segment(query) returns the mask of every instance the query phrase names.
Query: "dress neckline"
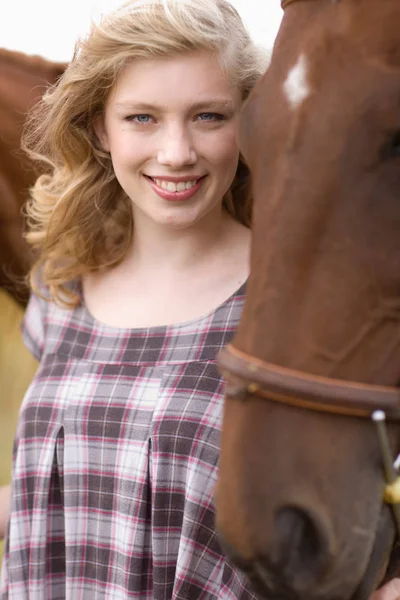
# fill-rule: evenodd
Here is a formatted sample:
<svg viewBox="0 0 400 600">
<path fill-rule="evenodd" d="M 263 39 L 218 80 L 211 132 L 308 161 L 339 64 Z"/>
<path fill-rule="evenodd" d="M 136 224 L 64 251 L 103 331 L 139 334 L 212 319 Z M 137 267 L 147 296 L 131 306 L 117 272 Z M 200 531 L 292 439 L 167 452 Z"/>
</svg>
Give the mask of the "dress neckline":
<svg viewBox="0 0 400 600">
<path fill-rule="evenodd" d="M 94 317 L 87 306 L 85 301 L 81 281 L 78 285 L 78 292 L 81 299 L 81 308 L 85 321 L 89 322 L 91 326 L 97 330 L 109 335 L 114 333 L 114 335 L 139 334 L 160 334 L 177 332 L 187 329 L 197 328 L 201 323 L 209 320 L 219 311 L 225 309 L 234 298 L 238 296 L 244 296 L 248 280 L 247 279 L 222 302 L 218 306 L 204 314 L 196 318 L 176 323 L 155 326 L 133 327 L 119 327 L 108 324 Z"/>
</svg>

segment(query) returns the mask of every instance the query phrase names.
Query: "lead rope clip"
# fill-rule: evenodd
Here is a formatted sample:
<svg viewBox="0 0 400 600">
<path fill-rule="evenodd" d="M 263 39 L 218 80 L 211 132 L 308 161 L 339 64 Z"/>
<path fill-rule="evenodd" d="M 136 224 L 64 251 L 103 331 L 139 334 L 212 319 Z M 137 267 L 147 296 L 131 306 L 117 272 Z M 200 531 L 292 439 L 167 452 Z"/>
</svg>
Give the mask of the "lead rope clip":
<svg viewBox="0 0 400 600">
<path fill-rule="evenodd" d="M 376 424 L 379 444 L 381 451 L 386 482 L 384 493 L 384 502 L 391 506 L 394 516 L 398 534 L 400 537 L 400 477 L 397 470 L 400 463 L 400 454 L 394 462 L 393 456 L 390 448 L 386 424 L 386 417 L 385 412 L 381 410 L 377 410 L 372 413 L 372 421 Z"/>
</svg>

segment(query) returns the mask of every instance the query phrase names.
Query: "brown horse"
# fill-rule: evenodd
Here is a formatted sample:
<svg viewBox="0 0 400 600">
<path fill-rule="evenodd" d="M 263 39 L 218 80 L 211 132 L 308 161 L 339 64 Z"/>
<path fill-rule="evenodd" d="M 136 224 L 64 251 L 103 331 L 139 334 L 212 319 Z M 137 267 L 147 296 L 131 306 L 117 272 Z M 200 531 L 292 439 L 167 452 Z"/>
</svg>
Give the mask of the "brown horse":
<svg viewBox="0 0 400 600">
<path fill-rule="evenodd" d="M 55 82 L 65 69 L 65 65 L 51 62 L 35 56 L 28 56 L 21 53 L 0 49 L 0 286 L 6 289 L 22 302 L 26 299 L 27 292 L 22 283 L 22 278 L 26 273 L 29 265 L 28 250 L 22 236 L 23 224 L 21 209 L 27 196 L 27 191 L 34 181 L 35 175 L 32 168 L 20 150 L 20 140 L 22 127 L 28 111 L 44 92 L 47 86 Z"/>
<path fill-rule="evenodd" d="M 400 352 L 400 0 L 284 0 L 285 13 L 274 48 L 271 65 L 244 107 L 241 135 L 242 151 L 251 169 L 255 199 L 251 274 L 244 313 L 234 344 L 222 353 L 219 361 L 228 381 L 224 418 L 219 482 L 217 492 L 217 525 L 234 560 L 247 571 L 265 599 L 323 600 L 365 599 L 383 578 L 395 537 L 393 510 L 383 502 L 385 480 L 381 448 L 371 415 L 376 408 L 386 410 L 388 438 L 393 457 L 400 452 Z"/>
</svg>

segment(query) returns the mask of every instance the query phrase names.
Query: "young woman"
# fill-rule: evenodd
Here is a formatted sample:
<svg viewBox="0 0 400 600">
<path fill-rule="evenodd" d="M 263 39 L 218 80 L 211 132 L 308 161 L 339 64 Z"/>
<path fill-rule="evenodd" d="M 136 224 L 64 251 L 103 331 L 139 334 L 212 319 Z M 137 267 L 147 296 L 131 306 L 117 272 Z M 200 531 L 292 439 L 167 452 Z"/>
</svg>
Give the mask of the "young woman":
<svg viewBox="0 0 400 600">
<path fill-rule="evenodd" d="M 217 474 L 223 386 L 215 365 L 216 354 L 232 337 L 240 315 L 249 268 L 250 214 L 247 173 L 238 156 L 237 129 L 240 106 L 265 68 L 263 58 L 251 41 L 235 9 L 225 0 L 137 0 L 108 15 L 77 46 L 75 56 L 58 85 L 45 96 L 24 139 L 27 149 L 48 168 L 34 186 L 29 207 L 30 229 L 28 237 L 38 256 L 31 278 L 33 292 L 22 327 L 26 344 L 41 364 L 22 404 L 15 444 L 10 514 L 2 573 L 0 599 L 87 599 L 254 598 L 244 576 L 224 558 L 215 530 L 213 496 Z"/>
</svg>

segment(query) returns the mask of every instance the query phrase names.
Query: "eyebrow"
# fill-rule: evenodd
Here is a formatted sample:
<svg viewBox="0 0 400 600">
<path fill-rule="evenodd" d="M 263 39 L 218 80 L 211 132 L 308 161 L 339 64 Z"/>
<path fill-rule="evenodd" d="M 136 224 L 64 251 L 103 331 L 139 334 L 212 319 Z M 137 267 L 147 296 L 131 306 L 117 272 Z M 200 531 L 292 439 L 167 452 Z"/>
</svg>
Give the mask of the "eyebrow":
<svg viewBox="0 0 400 600">
<path fill-rule="evenodd" d="M 210 99 L 192 104 L 189 108 L 190 111 L 213 110 L 221 110 L 234 109 L 235 105 L 230 99 Z M 162 111 L 163 107 L 160 105 L 140 102 L 136 102 L 127 100 L 114 104 L 118 108 L 145 111 Z"/>
</svg>

